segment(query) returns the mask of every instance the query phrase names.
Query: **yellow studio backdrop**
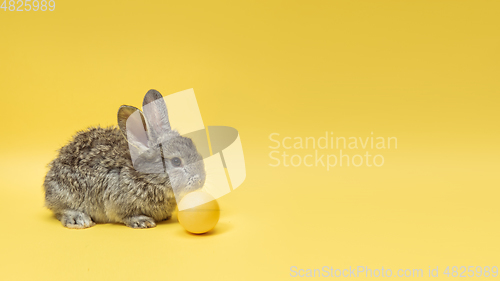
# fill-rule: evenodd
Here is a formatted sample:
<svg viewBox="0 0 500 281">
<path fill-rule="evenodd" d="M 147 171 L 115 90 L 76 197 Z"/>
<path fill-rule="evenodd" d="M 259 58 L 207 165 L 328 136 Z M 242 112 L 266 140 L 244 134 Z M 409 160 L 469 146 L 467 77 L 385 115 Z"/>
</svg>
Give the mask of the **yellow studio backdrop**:
<svg viewBox="0 0 500 281">
<path fill-rule="evenodd" d="M 500 55 L 500 3 L 496 1 L 78 1 L 55 0 L 55 11 L 34 10 L 34 1 L 2 1 L 6 7 L 0 9 L 0 91 L 2 100 L 0 151 L 0 280 L 283 280 L 306 274 L 307 269 L 345 269 L 361 267 L 376 270 L 422 270 L 424 278 L 429 278 L 429 269 L 438 269 L 438 277 L 462 273 L 461 266 L 475 268 L 465 276 L 500 265 L 499 187 Z M 75 132 L 92 125 L 115 125 L 117 109 L 122 103 L 140 107 L 144 94 L 153 87 L 165 95 L 193 88 L 205 124 L 230 126 L 239 130 L 247 168 L 246 179 L 239 188 L 218 200 L 222 216 L 214 231 L 200 237 L 186 233 L 174 218 L 151 229 L 137 231 L 118 224 L 102 224 L 83 230 L 67 230 L 43 206 L 42 184 L 47 165 Z M 300 148 L 299 140 L 327 137 L 368 139 L 368 147 L 342 149 L 352 158 L 356 155 L 383 155 L 383 165 L 339 165 L 328 168 L 314 162 L 316 155 L 341 155 L 338 148 Z M 397 148 L 370 148 L 371 136 L 375 146 L 381 139 L 397 138 Z M 362 272 L 359 279 L 370 279 Z"/>
</svg>

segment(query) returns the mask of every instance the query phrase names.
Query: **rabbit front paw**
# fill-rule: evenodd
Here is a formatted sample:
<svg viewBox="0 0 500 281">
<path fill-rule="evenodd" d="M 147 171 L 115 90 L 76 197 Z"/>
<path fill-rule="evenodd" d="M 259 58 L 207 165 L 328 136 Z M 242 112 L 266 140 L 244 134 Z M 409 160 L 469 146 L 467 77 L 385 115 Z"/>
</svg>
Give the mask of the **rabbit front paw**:
<svg viewBox="0 0 500 281">
<path fill-rule="evenodd" d="M 151 218 L 147 216 L 142 215 L 140 216 L 136 216 L 127 218 L 123 220 L 125 224 L 129 227 L 138 229 L 151 228 L 156 226 L 156 225 L 155 221 Z"/>
<path fill-rule="evenodd" d="M 78 211 L 70 210 L 66 210 L 59 215 L 59 219 L 63 225 L 64 226 L 71 229 L 82 229 L 90 227 L 94 225 L 96 225 L 95 224 L 90 217 L 90 216 L 85 213 Z"/>
</svg>

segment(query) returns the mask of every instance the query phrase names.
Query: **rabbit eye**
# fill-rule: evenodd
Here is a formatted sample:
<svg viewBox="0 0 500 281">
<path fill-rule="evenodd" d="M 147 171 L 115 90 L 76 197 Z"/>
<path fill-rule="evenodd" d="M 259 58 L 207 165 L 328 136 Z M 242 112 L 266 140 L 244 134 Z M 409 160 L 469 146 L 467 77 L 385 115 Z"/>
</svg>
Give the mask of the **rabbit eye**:
<svg viewBox="0 0 500 281">
<path fill-rule="evenodd" d="M 175 157 L 171 159 L 171 162 L 174 167 L 178 167 L 181 166 L 182 162 L 180 158 L 176 157 Z"/>
</svg>

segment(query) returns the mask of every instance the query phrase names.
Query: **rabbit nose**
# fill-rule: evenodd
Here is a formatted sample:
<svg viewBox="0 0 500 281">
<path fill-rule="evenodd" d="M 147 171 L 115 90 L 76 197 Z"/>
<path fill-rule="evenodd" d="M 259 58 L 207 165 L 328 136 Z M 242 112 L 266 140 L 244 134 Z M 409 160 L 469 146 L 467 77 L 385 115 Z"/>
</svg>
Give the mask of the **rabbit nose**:
<svg viewBox="0 0 500 281">
<path fill-rule="evenodd" d="M 201 187 L 202 183 L 202 180 L 200 176 L 198 175 L 194 175 L 196 176 L 191 177 L 189 181 L 189 184 L 190 186 L 194 186 Z"/>
<path fill-rule="evenodd" d="M 202 181 L 201 182 L 201 177 L 197 175 L 194 177 L 194 179 L 195 183 L 199 185 L 200 185 Z"/>
</svg>

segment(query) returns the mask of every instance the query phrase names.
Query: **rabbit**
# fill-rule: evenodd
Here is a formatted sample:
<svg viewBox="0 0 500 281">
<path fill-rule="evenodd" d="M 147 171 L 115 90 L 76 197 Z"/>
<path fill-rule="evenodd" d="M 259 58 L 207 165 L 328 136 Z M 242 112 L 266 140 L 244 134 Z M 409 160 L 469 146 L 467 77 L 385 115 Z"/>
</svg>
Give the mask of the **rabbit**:
<svg viewBox="0 0 500 281">
<path fill-rule="evenodd" d="M 65 227 L 75 229 L 87 228 L 99 223 L 122 223 L 129 227 L 141 229 L 155 227 L 157 222 L 171 218 L 172 213 L 176 206 L 176 195 L 181 198 L 185 194 L 203 187 L 205 180 L 205 169 L 202 157 L 190 138 L 180 136 L 178 132 L 171 129 L 166 105 L 161 94 L 153 89 L 148 91 L 143 100 L 143 112 L 132 106 L 122 105 L 118 112 L 118 127 L 91 127 L 76 134 L 70 142 L 59 150 L 58 155 L 50 164 L 43 185 L 45 193 L 45 205 Z M 142 119 L 141 130 L 146 133 L 146 138 L 141 139 L 132 133 L 133 129 L 127 130 L 127 119 L 134 113 Z M 139 155 L 132 163 L 131 148 L 137 149 Z"/>
</svg>

